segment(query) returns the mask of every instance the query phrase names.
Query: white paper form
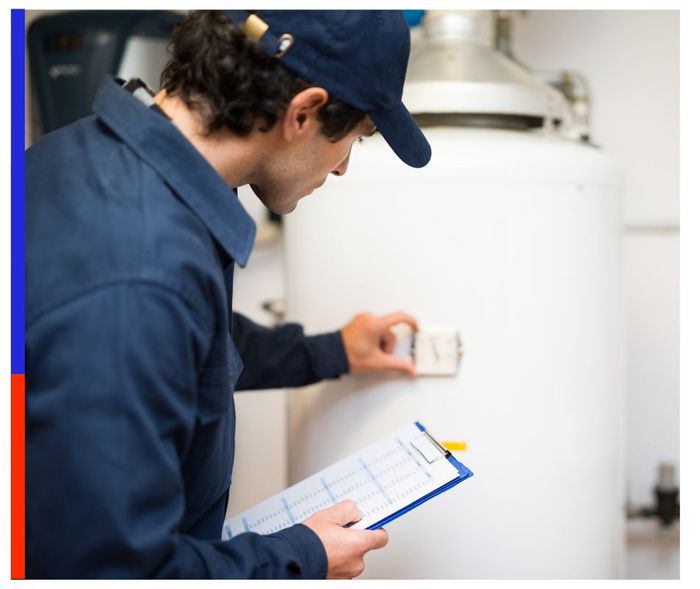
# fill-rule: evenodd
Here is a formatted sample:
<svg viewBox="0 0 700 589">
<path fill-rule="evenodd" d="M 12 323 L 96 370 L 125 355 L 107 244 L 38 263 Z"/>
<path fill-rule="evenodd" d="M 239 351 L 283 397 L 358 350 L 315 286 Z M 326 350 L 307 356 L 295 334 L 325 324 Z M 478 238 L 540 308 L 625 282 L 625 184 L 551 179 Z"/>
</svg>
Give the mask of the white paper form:
<svg viewBox="0 0 700 589">
<path fill-rule="evenodd" d="M 349 527 L 365 529 L 459 477 L 458 471 L 441 453 L 431 454 L 426 449 L 426 437 L 415 425 L 411 424 L 305 479 L 225 522 L 221 538 L 226 539 L 247 531 L 264 534 L 273 533 L 304 520 L 317 511 L 347 499 L 354 500 L 363 514 L 362 520 Z"/>
</svg>

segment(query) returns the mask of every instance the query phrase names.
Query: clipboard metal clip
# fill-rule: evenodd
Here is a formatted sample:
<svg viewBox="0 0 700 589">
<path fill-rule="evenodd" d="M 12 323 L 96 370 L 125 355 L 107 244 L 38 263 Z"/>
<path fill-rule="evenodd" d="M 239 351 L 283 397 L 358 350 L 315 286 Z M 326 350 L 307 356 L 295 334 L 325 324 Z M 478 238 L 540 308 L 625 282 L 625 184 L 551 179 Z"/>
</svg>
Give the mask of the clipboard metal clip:
<svg viewBox="0 0 700 589">
<path fill-rule="evenodd" d="M 451 452 L 442 446 L 425 428 L 421 428 L 421 433 L 411 441 L 411 445 L 420 453 L 427 462 L 431 464 L 440 458 L 448 458 L 451 456 Z"/>
</svg>

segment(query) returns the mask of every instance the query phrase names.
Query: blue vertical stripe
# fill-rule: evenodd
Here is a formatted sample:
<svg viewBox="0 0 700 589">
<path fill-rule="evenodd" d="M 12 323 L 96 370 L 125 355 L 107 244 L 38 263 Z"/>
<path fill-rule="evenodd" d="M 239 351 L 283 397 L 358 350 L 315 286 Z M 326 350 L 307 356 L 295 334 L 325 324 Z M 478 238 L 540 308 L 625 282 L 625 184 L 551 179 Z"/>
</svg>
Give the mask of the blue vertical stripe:
<svg viewBox="0 0 700 589">
<path fill-rule="evenodd" d="M 337 503 L 337 500 L 327 483 L 324 478 L 321 478 L 320 481 L 330 498 L 333 503 Z"/>
<path fill-rule="evenodd" d="M 290 523 L 293 524 L 295 523 L 296 519 L 292 513 L 290 508 L 286 500 L 283 497 L 282 501 L 284 508 L 286 511 L 289 518 Z"/>
<path fill-rule="evenodd" d="M 24 205 L 25 177 L 24 149 L 25 137 L 25 10 L 14 8 L 11 12 L 11 370 L 13 374 L 24 374 L 25 370 L 24 344 L 25 332 L 25 298 L 24 294 L 25 280 L 24 262 L 25 238 L 25 209 Z"/>
</svg>

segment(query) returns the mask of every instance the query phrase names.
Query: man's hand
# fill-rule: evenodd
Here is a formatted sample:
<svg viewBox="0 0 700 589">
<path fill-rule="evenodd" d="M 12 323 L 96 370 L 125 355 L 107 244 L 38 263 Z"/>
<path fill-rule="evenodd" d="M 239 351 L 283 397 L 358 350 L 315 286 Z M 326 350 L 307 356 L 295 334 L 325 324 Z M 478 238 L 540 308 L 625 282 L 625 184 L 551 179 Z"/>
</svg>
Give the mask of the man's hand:
<svg viewBox="0 0 700 589">
<path fill-rule="evenodd" d="M 329 508 L 317 512 L 302 523 L 312 529 L 319 537 L 326 551 L 328 562 L 327 579 L 347 579 L 359 576 L 364 570 L 364 555 L 369 551 L 384 547 L 388 541 L 388 535 L 384 529 L 374 530 L 361 530 L 344 528 L 346 524 L 354 523 L 362 518 L 362 514 L 354 502 L 349 500 L 345 500 Z"/>
<path fill-rule="evenodd" d="M 383 370 L 397 370 L 415 378 L 417 375 L 414 364 L 410 360 L 397 358 L 393 354 L 396 342 L 396 338 L 390 327 L 400 323 L 407 323 L 415 333 L 419 328 L 415 318 L 403 312 L 396 312 L 377 317 L 368 313 L 359 314 L 340 330 L 348 359 L 351 373 L 356 373 Z"/>
</svg>

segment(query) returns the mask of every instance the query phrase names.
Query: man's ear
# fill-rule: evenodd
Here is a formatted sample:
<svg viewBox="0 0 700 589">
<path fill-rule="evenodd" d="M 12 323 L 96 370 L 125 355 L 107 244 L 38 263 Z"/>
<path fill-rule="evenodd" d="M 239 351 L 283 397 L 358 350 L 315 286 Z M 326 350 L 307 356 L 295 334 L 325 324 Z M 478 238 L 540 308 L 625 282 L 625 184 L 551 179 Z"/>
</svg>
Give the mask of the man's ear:
<svg viewBox="0 0 700 589">
<path fill-rule="evenodd" d="M 302 134 L 304 134 L 321 123 L 317 117 L 318 113 L 328 101 L 328 93 L 325 89 L 318 87 L 310 87 L 300 92 L 293 97 L 281 120 L 282 126 L 282 130 L 284 138 L 290 140 Z"/>
</svg>

